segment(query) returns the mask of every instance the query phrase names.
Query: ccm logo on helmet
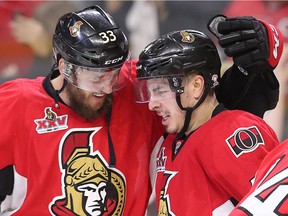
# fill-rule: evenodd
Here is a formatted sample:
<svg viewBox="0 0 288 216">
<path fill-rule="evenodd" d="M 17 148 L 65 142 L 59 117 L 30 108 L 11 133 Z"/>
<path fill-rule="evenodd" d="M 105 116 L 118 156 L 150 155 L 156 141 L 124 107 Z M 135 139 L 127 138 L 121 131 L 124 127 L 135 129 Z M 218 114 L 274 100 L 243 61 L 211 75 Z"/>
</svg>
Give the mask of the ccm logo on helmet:
<svg viewBox="0 0 288 216">
<path fill-rule="evenodd" d="M 105 61 L 105 65 L 115 64 L 116 63 L 120 62 L 123 58 L 123 56 L 120 57 L 115 59 Z"/>
<path fill-rule="evenodd" d="M 239 128 L 236 130 L 234 132 L 231 136 L 226 139 L 226 142 L 232 151 L 234 155 L 238 158 L 241 154 L 246 153 L 252 152 L 253 151 L 260 145 L 264 145 L 263 137 L 262 136 L 260 132 L 256 126 L 251 126 L 253 127 L 243 128 Z"/>
</svg>

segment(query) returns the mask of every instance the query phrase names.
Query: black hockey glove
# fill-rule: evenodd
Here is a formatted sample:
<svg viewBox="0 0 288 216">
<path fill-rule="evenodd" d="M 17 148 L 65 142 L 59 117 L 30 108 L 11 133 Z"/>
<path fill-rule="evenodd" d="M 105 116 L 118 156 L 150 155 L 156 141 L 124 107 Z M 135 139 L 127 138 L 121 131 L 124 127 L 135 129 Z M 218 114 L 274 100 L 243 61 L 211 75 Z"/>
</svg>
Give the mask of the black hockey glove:
<svg viewBox="0 0 288 216">
<path fill-rule="evenodd" d="M 280 31 L 276 27 L 261 20 L 260 21 L 250 16 L 236 17 L 232 18 L 228 18 L 223 15 L 217 15 L 210 20 L 208 24 L 208 28 L 212 33 L 218 37 L 220 46 L 224 49 L 225 54 L 230 57 L 233 57 L 234 64 L 238 67 L 240 71 L 244 68 L 243 72 L 245 72 L 245 69 L 254 63 L 258 61 L 265 61 L 274 69 L 277 65 L 280 59 L 283 49 L 283 37 Z"/>
<path fill-rule="evenodd" d="M 283 37 L 280 31 L 275 27 L 262 21 L 257 20 L 252 17 L 242 17 L 228 18 L 222 15 L 217 15 L 210 20 L 208 24 L 208 29 L 218 38 L 220 46 L 223 48 L 226 55 L 233 58 L 234 63 L 232 67 L 225 71 L 224 75 L 220 78 L 220 85 L 216 92 L 217 99 L 229 109 L 241 109 L 262 117 L 267 110 L 274 109 L 278 103 L 279 95 L 279 83 L 273 71 L 279 62 L 283 49 Z"/>
</svg>

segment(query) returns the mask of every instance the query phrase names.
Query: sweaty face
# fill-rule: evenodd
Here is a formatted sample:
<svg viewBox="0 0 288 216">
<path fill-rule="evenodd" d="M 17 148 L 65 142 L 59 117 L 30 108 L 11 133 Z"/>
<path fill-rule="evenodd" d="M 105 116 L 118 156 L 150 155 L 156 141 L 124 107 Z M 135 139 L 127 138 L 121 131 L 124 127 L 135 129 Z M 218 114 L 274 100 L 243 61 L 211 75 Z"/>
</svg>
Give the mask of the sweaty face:
<svg viewBox="0 0 288 216">
<path fill-rule="evenodd" d="M 171 91 L 169 84 L 167 79 L 159 78 L 153 79 L 147 81 L 148 92 L 150 96 L 149 107 L 150 110 L 157 112 L 158 115 L 162 117 L 162 123 L 168 133 L 176 133 L 180 132 L 183 127 L 185 118 L 185 111 L 181 110 L 178 105 L 176 101 L 176 93 Z"/>
<path fill-rule="evenodd" d="M 102 94 L 94 93 L 83 90 L 80 89 L 72 85 L 68 82 L 66 87 L 67 93 L 68 91 L 69 106 L 77 113 L 82 117 L 89 121 L 94 120 L 100 116 L 101 115 L 105 113 L 111 108 L 112 102 L 112 94 Z"/>
</svg>

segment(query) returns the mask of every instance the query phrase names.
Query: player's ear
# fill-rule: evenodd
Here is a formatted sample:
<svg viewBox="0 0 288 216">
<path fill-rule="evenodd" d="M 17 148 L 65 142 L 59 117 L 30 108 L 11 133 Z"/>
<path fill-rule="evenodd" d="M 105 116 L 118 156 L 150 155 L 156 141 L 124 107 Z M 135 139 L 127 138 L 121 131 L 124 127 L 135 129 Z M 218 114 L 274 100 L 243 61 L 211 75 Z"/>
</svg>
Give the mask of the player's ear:
<svg viewBox="0 0 288 216">
<path fill-rule="evenodd" d="M 199 99 L 203 93 L 204 89 L 205 82 L 203 77 L 201 75 L 197 75 L 192 78 L 191 83 L 193 87 L 192 92 L 193 90 L 193 96 L 195 99 Z"/>
<path fill-rule="evenodd" d="M 64 68 L 64 62 L 65 62 L 63 58 L 60 58 L 58 62 L 58 66 L 60 74 L 63 74 Z"/>
</svg>

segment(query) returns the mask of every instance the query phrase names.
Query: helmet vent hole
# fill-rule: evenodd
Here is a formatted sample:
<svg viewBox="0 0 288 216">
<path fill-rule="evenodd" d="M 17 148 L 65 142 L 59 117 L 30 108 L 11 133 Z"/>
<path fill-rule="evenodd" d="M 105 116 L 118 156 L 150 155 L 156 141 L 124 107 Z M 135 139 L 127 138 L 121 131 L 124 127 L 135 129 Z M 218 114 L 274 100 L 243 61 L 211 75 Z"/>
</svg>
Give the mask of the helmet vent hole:
<svg viewBox="0 0 288 216">
<path fill-rule="evenodd" d="M 158 48 L 158 50 L 160 50 L 165 47 L 165 44 L 161 44 Z"/>
<path fill-rule="evenodd" d="M 82 56 L 82 58 L 88 61 L 94 65 L 98 66 L 99 65 L 99 61 L 94 60 L 96 59 L 89 58 L 85 56 Z"/>
<path fill-rule="evenodd" d="M 165 60 L 160 63 L 160 67 L 163 67 L 170 64 L 171 62 L 171 60 L 169 59 L 167 59 Z"/>
<path fill-rule="evenodd" d="M 171 63 L 171 60 L 169 59 L 165 59 L 167 60 L 164 60 L 150 66 L 150 70 L 152 71 L 156 70 L 160 68 L 160 69 L 167 66 Z"/>
</svg>

